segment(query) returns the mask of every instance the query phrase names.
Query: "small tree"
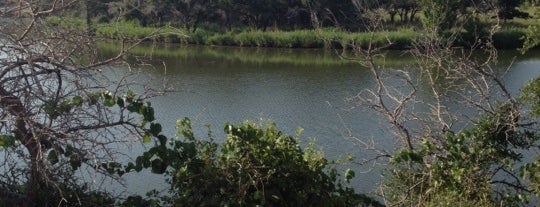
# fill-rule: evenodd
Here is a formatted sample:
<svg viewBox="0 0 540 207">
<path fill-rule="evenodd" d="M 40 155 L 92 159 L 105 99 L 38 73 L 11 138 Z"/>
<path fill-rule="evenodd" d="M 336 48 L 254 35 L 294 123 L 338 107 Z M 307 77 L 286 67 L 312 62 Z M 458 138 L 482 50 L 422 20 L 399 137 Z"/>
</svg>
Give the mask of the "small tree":
<svg viewBox="0 0 540 207">
<path fill-rule="evenodd" d="M 528 202 L 531 190 L 529 186 L 519 173 L 519 163 L 524 162 L 523 150 L 531 150 L 532 144 L 538 142 L 537 130 L 519 127 L 519 110 L 509 103 L 500 105 L 496 114 L 483 116 L 475 121 L 476 125 L 472 128 L 462 130 L 456 133 L 448 133 L 443 136 L 443 145 L 431 142 L 428 138 L 416 151 L 404 150 L 397 153 L 392 160 L 393 166 L 388 172 L 389 178 L 386 182 L 386 193 L 392 201 L 390 205 L 445 206 L 451 205 L 472 206 L 517 206 Z"/>
<path fill-rule="evenodd" d="M 138 141 L 142 137 L 150 133 L 140 121 L 148 123 L 154 121 L 152 108 L 126 89 L 129 83 L 110 79 L 102 71 L 109 65 L 122 59 L 127 49 L 122 47 L 118 55 L 109 59 L 97 58 L 95 45 L 85 29 L 73 30 L 55 27 L 48 24 L 45 17 L 64 14 L 68 10 L 81 5 L 78 0 L 50 1 L 19 1 L 14 3 L 0 14 L 2 23 L 0 27 L 0 144 L 3 155 L 0 165 L 3 175 L 0 179 L 0 193 L 4 202 L 20 206 L 35 206 L 82 205 L 83 201 L 93 202 L 83 197 L 90 191 L 83 183 L 92 181 L 81 180 L 76 176 L 76 172 L 98 173 L 115 178 L 101 167 L 104 163 L 113 163 L 118 157 L 116 146 Z M 106 198 L 103 202 L 113 202 Z"/>
<path fill-rule="evenodd" d="M 425 17 L 424 22 L 424 26 L 426 30 L 437 31 L 436 33 L 442 33 L 455 26 L 456 21 L 459 14 L 461 4 L 463 3 L 462 0 L 421 0 Z"/>
</svg>

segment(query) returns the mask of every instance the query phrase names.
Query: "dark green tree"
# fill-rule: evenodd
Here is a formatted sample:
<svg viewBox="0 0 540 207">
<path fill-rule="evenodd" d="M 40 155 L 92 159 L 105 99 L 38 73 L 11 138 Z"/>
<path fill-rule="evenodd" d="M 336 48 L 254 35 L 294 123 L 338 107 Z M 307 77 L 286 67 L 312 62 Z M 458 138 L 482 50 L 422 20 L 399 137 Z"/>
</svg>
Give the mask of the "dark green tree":
<svg viewBox="0 0 540 207">
<path fill-rule="evenodd" d="M 526 1 L 524 0 L 497 0 L 498 14 L 500 19 L 506 20 L 516 18 L 514 17 L 524 18 L 528 17 L 528 14 L 520 11 L 516 8 L 518 7 Z"/>
<path fill-rule="evenodd" d="M 452 28 L 456 23 L 457 18 L 459 14 L 459 9 L 462 3 L 462 0 L 421 0 L 423 7 L 425 18 L 423 23 L 425 28 L 430 31 L 434 31 L 434 33 L 440 33 Z"/>
<path fill-rule="evenodd" d="M 419 1 L 417 0 L 410 0 L 402 1 L 392 0 L 388 2 L 387 2 L 385 6 L 386 9 L 390 15 L 391 21 L 392 22 L 394 22 L 395 17 L 396 13 L 400 17 L 400 21 L 405 23 L 414 21 L 416 15 L 420 10 L 422 7 Z"/>
<path fill-rule="evenodd" d="M 188 30 L 195 31 L 201 23 L 205 22 L 209 23 L 210 22 L 219 22 L 221 19 L 217 18 L 219 9 L 216 0 L 183 0 L 181 1 L 177 1 L 175 2 L 177 10 L 179 11 L 182 20 L 181 24 Z"/>
</svg>

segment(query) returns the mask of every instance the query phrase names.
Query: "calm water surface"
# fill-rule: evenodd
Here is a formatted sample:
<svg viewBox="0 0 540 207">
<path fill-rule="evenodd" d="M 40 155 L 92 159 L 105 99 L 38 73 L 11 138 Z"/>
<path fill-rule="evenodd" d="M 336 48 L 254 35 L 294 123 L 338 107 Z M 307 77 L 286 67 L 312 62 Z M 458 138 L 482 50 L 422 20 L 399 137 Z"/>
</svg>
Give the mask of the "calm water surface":
<svg viewBox="0 0 540 207">
<path fill-rule="evenodd" d="M 151 101 L 156 110 L 158 120 L 163 124 L 167 135 L 174 136 L 174 128 L 176 120 L 186 117 L 190 117 L 197 133 L 204 138 L 206 134 L 205 124 L 211 124 L 217 142 L 225 137 L 222 129 L 225 122 L 239 123 L 245 120 L 273 120 L 281 131 L 293 135 L 298 127 L 305 129 L 302 137 L 303 144 L 307 144 L 313 138 L 329 158 L 336 159 L 351 154 L 359 161 L 374 154 L 359 145 L 355 140 L 373 141 L 377 146 L 391 151 L 398 144 L 389 131 L 389 125 L 374 112 L 354 107 L 356 103 L 345 101 L 365 89 L 374 87 L 368 70 L 350 61 L 340 60 L 333 51 L 314 50 L 192 47 L 171 46 L 154 48 L 151 58 L 145 56 L 144 60 L 151 62 L 154 67 L 145 67 L 133 81 L 139 83 L 146 83 L 155 88 L 165 87 L 175 89 L 163 96 L 155 97 Z M 533 52 L 526 56 L 521 56 L 513 52 L 501 52 L 501 63 L 510 63 L 513 57 L 517 56 L 512 66 L 505 76 L 505 81 L 513 92 L 517 93 L 520 87 L 532 78 L 540 74 L 540 52 Z M 372 164 L 365 166 L 351 164 L 347 166 L 355 170 L 357 175 L 352 184 L 359 192 L 370 193 L 379 181 L 383 164 Z M 142 179 L 129 175 L 126 179 L 128 191 L 142 193 L 154 188 L 165 188 L 157 175 L 147 179 Z M 386 62 L 389 68 L 399 69 L 413 60 L 397 52 L 389 52 Z M 152 48 L 143 48 L 137 53 L 142 54 Z M 118 70 L 118 74 L 128 70 Z M 139 150 L 134 150 L 133 154 L 137 154 Z M 428 94 L 421 91 L 419 94 Z"/>
</svg>

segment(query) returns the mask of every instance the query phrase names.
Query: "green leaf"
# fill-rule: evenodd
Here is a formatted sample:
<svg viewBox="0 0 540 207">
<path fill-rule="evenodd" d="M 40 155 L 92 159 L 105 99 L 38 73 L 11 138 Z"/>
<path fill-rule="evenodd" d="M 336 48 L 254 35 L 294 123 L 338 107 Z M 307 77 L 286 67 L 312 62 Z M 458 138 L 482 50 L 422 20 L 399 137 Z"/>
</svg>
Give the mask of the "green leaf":
<svg viewBox="0 0 540 207">
<path fill-rule="evenodd" d="M 156 123 L 151 123 L 150 128 L 150 132 L 153 136 L 157 136 L 161 133 L 162 129 L 162 126 L 160 124 Z"/>
<path fill-rule="evenodd" d="M 53 120 L 57 118 L 60 114 L 56 108 L 49 104 L 48 104 L 44 107 L 44 111 L 52 120 L 53 118 Z"/>
<path fill-rule="evenodd" d="M 135 170 L 136 167 L 134 163 L 131 162 L 130 161 L 125 169 L 125 171 L 130 172 L 128 171 Z"/>
<path fill-rule="evenodd" d="M 117 101 L 118 106 L 122 108 L 125 106 L 125 103 L 123 98 L 119 97 L 118 96 L 116 103 Z"/>
<path fill-rule="evenodd" d="M 115 105 L 115 103 L 114 99 L 110 98 L 106 98 L 104 101 L 104 105 L 108 107 L 111 107 Z"/>
<path fill-rule="evenodd" d="M 151 135 L 147 133 L 147 135 L 146 133 L 143 137 L 143 143 L 147 144 L 147 143 L 151 142 Z"/>
<path fill-rule="evenodd" d="M 104 105 L 108 107 L 111 107 L 115 105 L 115 100 L 113 96 L 109 93 L 108 92 L 104 92 L 103 95 L 104 101 Z"/>
<path fill-rule="evenodd" d="M 109 162 L 106 164 L 101 166 L 105 169 L 106 169 L 107 173 L 112 174 L 117 173 L 121 176 L 120 174 L 123 174 L 123 171 L 120 169 L 119 169 L 121 166 L 122 165 L 116 162 Z"/>
<path fill-rule="evenodd" d="M 161 145 L 165 146 L 167 142 L 167 137 L 163 135 L 158 135 L 157 137 L 160 142 Z"/>
<path fill-rule="evenodd" d="M 164 173 L 166 169 L 166 165 L 159 159 L 156 159 L 152 161 L 151 166 L 152 167 L 151 171 L 154 173 L 158 174 L 162 174 Z"/>
<path fill-rule="evenodd" d="M 143 128 L 145 128 L 147 123 L 147 122 L 148 121 L 144 120 L 142 121 L 140 126 Z"/>
<path fill-rule="evenodd" d="M 148 102 L 147 104 L 142 107 L 142 111 L 141 112 L 143 116 L 145 121 L 149 121 L 150 122 L 155 120 L 154 114 L 154 110 L 150 105 Z"/>
<path fill-rule="evenodd" d="M 77 170 L 80 166 L 81 168 L 82 162 L 80 160 L 76 158 L 72 158 L 70 161 L 70 164 L 73 170 Z"/>
<path fill-rule="evenodd" d="M 16 146 L 15 145 L 15 137 L 10 135 L 0 135 L 0 146 L 6 149 L 10 147 Z"/>
<path fill-rule="evenodd" d="M 134 102 L 132 103 L 131 103 L 126 107 L 128 111 L 133 112 L 138 112 L 138 113 L 140 112 L 143 105 L 142 103 L 138 102 Z"/>
<path fill-rule="evenodd" d="M 355 172 L 349 168 L 349 170 L 348 168 L 345 172 L 345 179 L 348 183 L 355 175 Z"/>
<path fill-rule="evenodd" d="M 58 160 L 58 155 L 56 151 L 57 150 L 52 150 L 48 153 L 47 160 L 53 165 L 57 163 L 58 163 L 59 159 Z"/>
<path fill-rule="evenodd" d="M 76 96 L 72 98 L 71 103 L 76 106 L 80 107 L 83 103 L 83 98 L 79 96 Z"/>
<path fill-rule="evenodd" d="M 422 162 L 422 156 L 416 152 L 409 150 L 403 150 L 396 153 L 393 158 L 392 161 L 398 163 L 405 161 L 407 161 L 418 162 L 418 163 Z"/>
<path fill-rule="evenodd" d="M 71 104 L 71 100 L 67 100 L 63 102 L 60 105 L 57 109 L 58 113 L 60 114 L 64 113 L 65 114 L 70 112 L 73 107 L 72 102 Z"/>
<path fill-rule="evenodd" d="M 136 160 L 136 164 L 134 168 L 136 172 L 140 172 L 143 168 L 143 157 L 137 157 Z"/>
</svg>

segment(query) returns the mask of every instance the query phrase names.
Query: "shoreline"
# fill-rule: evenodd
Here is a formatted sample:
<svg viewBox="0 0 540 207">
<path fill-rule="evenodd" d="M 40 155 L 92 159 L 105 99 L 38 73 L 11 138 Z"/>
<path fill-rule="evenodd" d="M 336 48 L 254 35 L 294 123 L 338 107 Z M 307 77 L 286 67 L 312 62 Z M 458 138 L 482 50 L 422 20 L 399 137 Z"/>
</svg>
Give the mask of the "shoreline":
<svg viewBox="0 0 540 207">
<path fill-rule="evenodd" d="M 406 50 L 410 49 L 415 41 L 424 35 L 411 29 L 400 29 L 396 31 L 384 31 L 371 33 L 365 32 L 349 32 L 333 28 L 327 28 L 312 30 L 299 30 L 287 31 L 275 30 L 271 31 L 251 30 L 246 30 L 223 32 L 215 32 L 199 29 L 193 32 L 188 32 L 182 29 L 167 27 L 160 28 L 156 27 L 146 27 L 114 25 L 106 25 L 96 27 L 96 36 L 103 38 L 114 40 L 122 39 L 132 40 L 149 39 L 146 41 L 152 41 L 166 43 L 191 44 L 196 45 L 274 48 L 308 49 L 312 48 L 327 49 L 340 49 L 363 48 L 374 47 L 381 48 L 387 50 Z M 493 44 L 498 49 L 517 49 L 523 47 L 525 30 L 521 28 L 504 28 L 497 32 L 493 36 Z M 468 33 L 464 32 L 456 43 L 455 47 L 471 48 L 476 37 Z"/>
<path fill-rule="evenodd" d="M 288 31 L 280 30 L 269 30 L 239 29 L 231 31 L 219 32 L 202 29 L 198 29 L 194 31 L 167 26 L 159 27 L 142 27 L 136 22 L 118 22 L 109 24 L 103 23 L 93 24 L 92 29 L 96 37 L 113 40 L 141 40 L 168 43 L 219 46 L 255 47 L 264 48 L 289 48 L 293 49 L 306 48 L 343 49 L 376 47 L 387 50 L 407 50 L 412 48 L 414 42 L 425 35 L 411 28 L 403 28 L 387 31 L 371 32 L 350 32 L 337 28 L 305 29 Z M 505 27 L 493 34 L 493 43 L 496 49 L 517 49 L 523 47 L 526 28 L 518 27 Z M 58 18 L 48 18 L 49 23 L 56 26 L 78 30 L 87 30 L 87 26 L 80 20 L 68 22 Z M 478 39 L 476 35 L 466 32 L 462 32 L 453 47 L 471 48 Z M 485 39 L 481 42 L 490 42 Z"/>
<path fill-rule="evenodd" d="M 308 31 L 304 30 L 298 31 L 272 31 L 268 32 L 258 31 L 245 31 L 238 33 L 226 32 L 228 33 L 212 33 L 209 35 L 201 37 L 200 33 L 206 33 L 206 31 L 196 32 L 189 34 L 167 34 L 159 35 L 149 38 L 132 34 L 126 34 L 121 32 L 113 34 L 96 34 L 97 37 L 113 40 L 138 40 L 146 38 L 148 42 L 171 43 L 187 45 L 201 45 L 217 47 L 225 46 L 230 47 L 267 48 L 310 49 L 338 49 L 369 48 L 369 41 L 374 46 L 386 50 L 407 50 L 411 48 L 414 41 L 423 35 L 416 32 L 403 34 L 398 31 L 388 32 L 378 32 L 373 34 L 373 39 L 369 39 L 370 33 L 338 33 L 338 35 L 333 35 L 327 32 L 320 33 L 315 30 Z M 493 37 L 493 43 L 496 49 L 518 49 L 523 47 L 525 32 L 517 29 L 507 29 L 495 33 Z M 453 47 L 471 48 L 472 43 L 468 40 L 457 41 L 457 44 Z M 468 34 L 465 33 L 461 35 L 466 39 Z M 299 35 L 296 33 L 304 33 Z"/>
</svg>

